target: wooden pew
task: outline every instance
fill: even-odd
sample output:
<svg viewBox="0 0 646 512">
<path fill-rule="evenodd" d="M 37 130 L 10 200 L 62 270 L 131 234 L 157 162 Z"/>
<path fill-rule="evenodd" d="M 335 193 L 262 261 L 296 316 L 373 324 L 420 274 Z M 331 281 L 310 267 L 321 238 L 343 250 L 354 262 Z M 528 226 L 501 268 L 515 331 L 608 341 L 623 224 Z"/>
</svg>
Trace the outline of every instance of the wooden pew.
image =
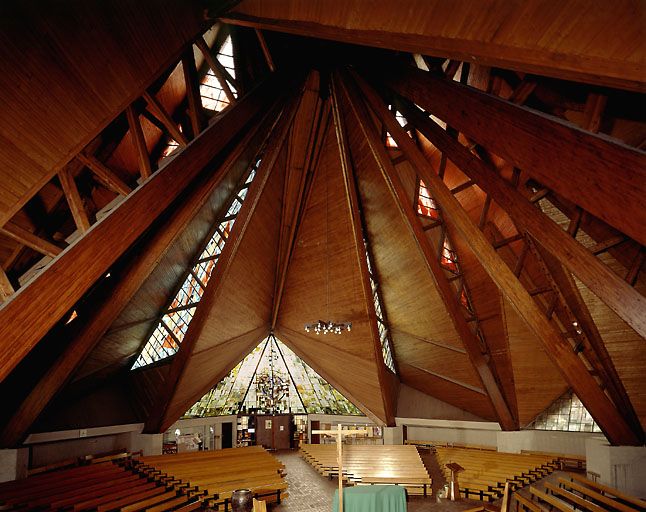
<svg viewBox="0 0 646 512">
<path fill-rule="evenodd" d="M 634 512 L 640 509 L 628 505 L 595 491 L 584 485 L 576 483 L 561 477 L 558 480 L 559 485 L 571 491 L 575 491 L 588 501 L 592 501 L 604 504 L 608 510 L 618 510 L 621 512 Z"/>
<path fill-rule="evenodd" d="M 501 496 L 506 482 L 508 482 L 513 490 L 523 487 L 547 475 L 558 467 L 553 458 L 543 455 L 512 454 L 495 452 L 488 450 L 480 450 L 450 447 L 435 447 L 435 454 L 439 465 L 448 480 L 449 476 L 445 466 L 451 462 L 456 462 L 465 469 L 460 474 L 460 490 L 464 497 L 479 499 L 485 501 L 493 501 Z"/>
<path fill-rule="evenodd" d="M 629 505 L 638 508 L 646 509 L 646 501 L 640 499 L 626 494 L 616 489 L 606 485 L 592 481 L 576 473 L 568 473 L 569 478 L 573 481 L 576 481 L 599 492 L 600 494 L 614 496 L 616 499 Z"/>
<path fill-rule="evenodd" d="M 524 511 L 535 512 L 542 512 L 545 510 L 537 504 L 534 503 L 517 492 L 513 496 L 516 501 L 516 512 Z"/>
<path fill-rule="evenodd" d="M 556 509 L 563 512 L 571 512 L 575 509 L 564 502 L 557 498 L 542 491 L 538 489 L 533 486 L 530 486 L 530 492 L 534 498 L 535 496 L 539 502 L 542 501 L 550 505 L 552 509 Z"/>
<path fill-rule="evenodd" d="M 545 482 L 545 488 L 553 495 L 564 501 L 570 502 L 582 510 L 586 510 L 590 512 L 604 512 L 605 509 L 567 490 L 557 486 L 549 482 Z"/>
<path fill-rule="evenodd" d="M 361 485 L 382 484 L 392 484 L 405 486 L 409 493 L 427 495 L 431 484 L 431 480 L 415 446 L 406 445 L 393 446 L 371 445 L 348 445 L 344 450 L 343 473 L 341 477 L 351 484 Z M 336 449 L 334 445 L 315 445 L 303 444 L 301 448 L 301 456 L 324 476 L 338 476 L 339 471 L 337 461 Z"/>
</svg>

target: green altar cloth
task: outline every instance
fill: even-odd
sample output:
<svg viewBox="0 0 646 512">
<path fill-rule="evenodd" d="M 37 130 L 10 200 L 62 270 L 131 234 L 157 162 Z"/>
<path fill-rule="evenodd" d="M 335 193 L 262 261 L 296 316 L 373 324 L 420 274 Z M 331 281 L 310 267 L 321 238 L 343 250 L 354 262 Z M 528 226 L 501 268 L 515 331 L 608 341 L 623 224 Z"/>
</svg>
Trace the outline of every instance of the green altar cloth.
<svg viewBox="0 0 646 512">
<path fill-rule="evenodd" d="M 344 503 L 343 512 L 406 512 L 407 508 L 405 490 L 403 487 L 395 485 L 367 485 L 345 488 L 343 491 Z M 339 507 L 338 500 L 338 490 L 337 488 L 333 501 L 333 512 L 338 512 Z"/>
</svg>

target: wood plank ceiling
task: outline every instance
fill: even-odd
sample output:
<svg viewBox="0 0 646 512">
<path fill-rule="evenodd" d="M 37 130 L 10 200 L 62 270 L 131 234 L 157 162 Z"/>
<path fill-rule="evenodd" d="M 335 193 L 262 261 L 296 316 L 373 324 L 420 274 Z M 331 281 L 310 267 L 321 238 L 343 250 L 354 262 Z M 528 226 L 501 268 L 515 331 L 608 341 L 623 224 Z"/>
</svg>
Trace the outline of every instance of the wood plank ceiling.
<svg viewBox="0 0 646 512">
<path fill-rule="evenodd" d="M 20 318 L 3 324 L 2 386 L 24 385 L 4 417 L 2 443 L 15 446 L 32 426 L 63 425 L 95 393 L 129 404 L 114 417 L 145 421 L 148 432 L 165 430 L 271 331 L 377 423 L 393 424 L 397 409 L 399 382 L 509 429 L 522 428 L 568 389 L 573 387 L 613 443 L 639 444 L 646 424 L 644 325 L 644 215 L 638 191 L 643 188 L 646 130 L 643 115 L 628 113 L 625 103 L 644 91 L 643 48 L 632 2 L 622 1 L 611 10 L 589 13 L 581 2 L 509 4 L 485 9 L 470 2 L 411 2 L 406 10 L 380 0 L 368 11 L 352 0 L 335 9 L 321 9 L 318 2 L 242 2 L 224 18 L 234 24 L 398 50 L 425 54 L 414 56 L 324 45 L 305 80 L 290 60 L 290 36 L 272 34 L 260 43 L 250 29 L 238 27 L 236 45 L 249 53 L 238 57 L 236 78 L 266 74 L 270 77 L 206 125 L 190 94 L 197 85 L 187 48 L 205 28 L 194 4 L 147 2 L 125 10 L 131 19 L 121 31 L 110 28 L 83 7 L 58 19 L 35 16 L 31 28 L 44 30 L 59 53 L 56 60 L 27 59 L 26 68 L 47 78 L 34 85 L 4 47 L 0 61 L 13 70 L 1 78 L 8 105 L 0 130 L 1 174 L 0 225 L 14 216 L 49 179 L 128 107 L 128 127 L 141 125 L 143 139 L 103 146 L 109 169 L 140 169 L 145 184 L 63 253 L 53 244 L 54 263 L 0 307 L 0 319 Z M 262 146 L 264 150 L 260 168 L 177 354 L 147 369 L 128 371 L 229 195 Z M 157 172 L 145 163 L 163 130 L 178 131 L 176 120 L 165 119 L 180 103 L 188 113 L 175 160 Z M 396 374 L 384 365 L 363 241 L 369 246 L 393 346 Z M 49 82 L 56 101 L 38 126 L 25 120 L 36 119 L 38 104 L 26 105 L 22 87 L 41 95 Z M 339 336 L 305 333 L 303 325 L 320 319 L 352 322 L 352 331 Z M 171 212 L 197 194 L 201 202 L 176 223 L 177 233 L 153 243 Z M 125 56 L 152 41 L 157 32 L 173 34 L 164 45 L 152 44 L 137 67 Z M 435 213 L 417 211 L 421 177 L 426 181 Z M 70 49 L 90 37 L 90 27 L 104 47 L 78 55 Z M 100 278 L 112 272 L 138 279 L 132 291 Z M 113 198 L 135 184 L 106 175 Z M 105 326 L 93 319 L 84 299 L 112 316 Z M 607 41 L 604 20 L 614 19 L 623 37 Z M 150 112 L 159 100 L 162 112 L 151 119 L 137 103 L 143 94 Z M 70 327 L 62 321 L 76 305 L 82 318 Z M 136 257 L 138 246 L 156 251 L 147 263 Z M 154 98 L 147 91 L 165 69 L 164 80 Z M 62 35 L 73 19 L 84 27 L 71 36 Z M 82 93 L 92 90 L 72 110 L 61 107 Z M 116 240 L 130 214 L 137 216 L 128 233 Z M 82 211 L 69 206 L 78 228 L 83 227 Z M 25 29 L 9 24 L 0 41 Z M 106 304 L 111 290 L 121 290 L 112 309 Z M 80 272 L 72 272 L 71 259 L 88 262 Z M 544 159 L 534 157 L 532 140 L 542 147 Z M 401 128 L 387 106 L 404 114 Z M 149 9 L 156 9 L 157 22 L 144 22 Z M 82 164 L 103 169 L 84 153 Z M 69 354 L 79 343 L 84 347 L 83 357 Z M 128 25 L 143 25 L 137 40 Z M 327 69 L 336 55 L 341 71 Z M 56 140 L 50 135 L 58 126 L 66 128 Z M 269 61 L 252 63 L 264 50 Z M 43 352 L 57 362 L 48 368 Z M 183 55 L 183 66 L 168 70 Z M 145 196 L 151 207 L 133 200 Z M 45 388 L 47 400 L 34 399 Z M 55 395 L 58 401 L 41 413 Z"/>
</svg>

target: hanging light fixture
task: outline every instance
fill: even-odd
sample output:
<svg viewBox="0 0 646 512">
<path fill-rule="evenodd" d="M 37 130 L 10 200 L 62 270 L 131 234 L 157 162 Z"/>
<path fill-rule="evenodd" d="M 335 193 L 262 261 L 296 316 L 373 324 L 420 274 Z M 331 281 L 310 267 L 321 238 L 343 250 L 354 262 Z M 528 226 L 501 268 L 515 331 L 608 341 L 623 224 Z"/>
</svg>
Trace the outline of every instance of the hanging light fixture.
<svg viewBox="0 0 646 512">
<path fill-rule="evenodd" d="M 304 329 L 308 333 L 313 331 L 316 335 L 332 333 L 338 335 L 344 332 L 350 332 L 352 328 L 352 322 L 338 322 L 330 320 L 319 320 L 315 322 L 305 324 Z M 325 266 L 326 270 L 325 274 L 326 278 L 326 317 L 329 318 L 329 287 L 330 283 L 329 266 L 329 254 L 328 233 L 329 229 L 328 210 L 328 181 L 326 178 L 325 205 L 325 221 L 326 225 L 325 238 Z"/>
</svg>

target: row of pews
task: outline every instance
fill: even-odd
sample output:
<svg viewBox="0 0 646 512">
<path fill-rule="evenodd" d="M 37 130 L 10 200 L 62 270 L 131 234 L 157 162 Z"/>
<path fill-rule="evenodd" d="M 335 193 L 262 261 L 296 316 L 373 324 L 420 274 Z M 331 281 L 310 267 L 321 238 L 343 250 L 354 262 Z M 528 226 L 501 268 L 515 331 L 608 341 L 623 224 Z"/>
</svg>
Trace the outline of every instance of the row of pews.
<svg viewBox="0 0 646 512">
<path fill-rule="evenodd" d="M 288 497 L 284 465 L 260 446 L 234 448 L 211 451 L 191 452 L 168 455 L 143 457 L 135 461 L 135 467 L 142 471 L 158 471 L 163 474 L 172 475 L 180 481 L 184 482 L 197 491 L 206 506 L 213 508 L 221 507 L 228 510 L 232 492 L 237 489 L 245 488 L 253 491 L 256 498 L 265 502 L 280 502 Z"/>
<path fill-rule="evenodd" d="M 592 481 L 576 473 L 567 473 L 568 477 L 559 477 L 554 484 L 548 481 L 544 483 L 544 491 L 530 485 L 531 501 L 518 493 L 514 495 L 517 511 L 542 512 L 548 509 L 566 512 L 570 512 L 574 509 L 590 512 L 616 511 L 621 512 L 634 512 L 646 510 L 646 501 L 628 495 L 611 487 Z"/>
<path fill-rule="evenodd" d="M 534 482 L 546 476 L 560 467 L 554 457 L 546 455 L 512 454 L 480 449 L 468 448 L 447 447 L 435 445 L 434 450 L 438 464 L 447 480 L 450 481 L 450 472 L 446 465 L 456 463 L 464 469 L 458 476 L 460 492 L 463 497 L 489 502 L 495 501 L 501 497 L 504 491 L 505 483 L 508 482 L 511 490 L 518 489 Z"/>
<path fill-rule="evenodd" d="M 230 510 L 231 492 L 237 488 L 251 488 L 255 495 L 254 510 L 266 510 L 265 502 L 279 501 L 287 497 L 283 465 L 261 447 L 227 449 L 210 452 L 196 452 L 155 457 L 142 457 L 131 454 L 96 459 L 83 465 L 40 472 L 24 479 L 0 484 L 0 510 L 32 510 L 115 511 L 134 512 L 138 511 L 157 512 L 167 511 L 184 512 L 207 509 L 214 510 Z"/>
<path fill-rule="evenodd" d="M 344 445 L 343 452 L 343 479 L 352 485 L 391 484 L 404 486 L 409 494 L 421 494 L 425 496 L 430 495 L 432 482 L 427 470 L 415 447 L 402 445 L 391 446 L 381 445 Z M 309 444 L 302 444 L 300 450 L 301 456 L 320 473 L 325 476 L 338 476 L 337 450 L 335 445 Z"/>
</svg>

